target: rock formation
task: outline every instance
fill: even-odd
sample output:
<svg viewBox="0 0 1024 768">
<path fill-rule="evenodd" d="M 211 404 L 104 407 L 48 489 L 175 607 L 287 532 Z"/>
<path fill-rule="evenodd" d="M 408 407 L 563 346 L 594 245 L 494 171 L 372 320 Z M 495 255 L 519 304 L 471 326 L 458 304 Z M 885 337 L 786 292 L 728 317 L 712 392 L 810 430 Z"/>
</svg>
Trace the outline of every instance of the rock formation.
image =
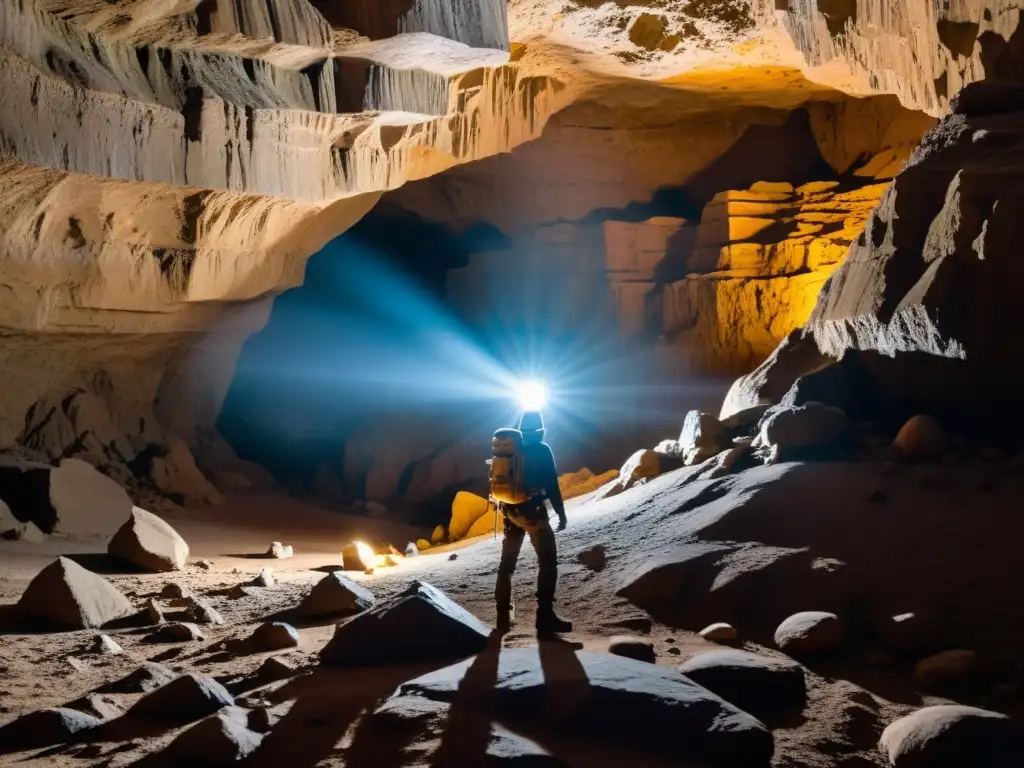
<svg viewBox="0 0 1024 768">
<path fill-rule="evenodd" d="M 53 461 L 78 455 L 130 485 L 142 477 L 176 502 L 208 503 L 220 497 L 197 470 L 226 485 L 251 483 L 258 473 L 238 460 L 213 428 L 242 342 L 264 324 L 273 296 L 300 283 L 306 258 L 364 216 L 386 192 L 389 206 L 461 229 L 485 221 L 513 238 L 512 258 L 522 237 L 563 254 L 585 297 L 601 293 L 626 333 L 651 332 L 696 371 L 746 372 L 807 318 L 819 288 L 827 286 L 810 326 L 822 350 L 921 351 L 947 359 L 971 358 L 947 382 L 950 408 L 973 403 L 967 377 L 1002 375 L 1013 344 L 990 354 L 973 351 L 1013 310 L 995 302 L 982 319 L 946 297 L 954 264 L 978 294 L 1008 277 L 995 254 L 1013 238 L 1013 205 L 985 182 L 984 147 L 1002 145 L 1014 119 L 964 101 L 886 194 L 860 240 L 861 223 L 916 141 L 967 84 L 1014 75 L 1020 9 L 966 0 L 940 8 L 929 2 L 812 3 L 806 0 L 739 0 L 733 4 L 664 1 L 643 10 L 621 3 L 510 1 L 417 0 L 404 8 L 367 1 L 265 0 L 242 9 L 218 2 L 177 7 L 149 0 L 63 5 L 34 0 L 0 7 L 0 81 L 13 108 L 0 116 L 0 353 L 3 357 L 0 449 L 24 444 Z M 667 189 L 683 190 L 693 216 L 587 216 L 655 201 Z M 899 188 L 923 190 L 919 214 L 896 221 Z M 785 139 L 815 152 L 775 152 L 772 137 Z M 605 260 L 572 261 L 598 244 Z M 855 243 L 846 266 L 828 280 L 851 240 Z M 419 497 L 442 485 L 420 477 Z M 435 453 L 433 445 L 398 470 Z M 503 195 L 480 195 L 500 184 Z"/>
</svg>

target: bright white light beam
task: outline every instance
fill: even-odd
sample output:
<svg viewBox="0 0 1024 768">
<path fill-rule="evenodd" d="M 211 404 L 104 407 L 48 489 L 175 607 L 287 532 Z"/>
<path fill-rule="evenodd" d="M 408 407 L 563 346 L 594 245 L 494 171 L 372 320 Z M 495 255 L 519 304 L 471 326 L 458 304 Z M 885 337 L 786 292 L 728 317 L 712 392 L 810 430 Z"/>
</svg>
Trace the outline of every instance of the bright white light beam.
<svg viewBox="0 0 1024 768">
<path fill-rule="evenodd" d="M 516 398 L 523 410 L 530 411 L 540 410 L 547 403 L 547 387 L 543 382 L 533 379 L 528 379 L 517 382 L 515 393 Z"/>
</svg>

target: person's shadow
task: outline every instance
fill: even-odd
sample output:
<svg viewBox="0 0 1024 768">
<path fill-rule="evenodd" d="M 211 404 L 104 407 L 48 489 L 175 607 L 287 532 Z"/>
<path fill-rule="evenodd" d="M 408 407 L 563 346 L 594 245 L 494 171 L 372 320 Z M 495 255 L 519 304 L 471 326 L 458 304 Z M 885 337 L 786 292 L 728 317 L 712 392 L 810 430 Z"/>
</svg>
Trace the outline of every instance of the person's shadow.
<svg viewBox="0 0 1024 768">
<path fill-rule="evenodd" d="M 448 712 L 447 720 L 438 748 L 433 757 L 432 768 L 457 768 L 485 763 L 492 736 L 491 700 L 497 683 L 502 645 L 502 635 L 493 631 L 486 647 L 473 661 L 460 683 Z"/>
<path fill-rule="evenodd" d="M 537 720 L 556 729 L 562 726 L 571 727 L 573 721 L 580 713 L 587 699 L 592 693 L 587 673 L 575 653 L 584 646 L 580 643 L 573 642 L 558 638 L 539 641 L 538 646 L 541 666 L 545 682 L 546 691 L 544 711 Z"/>
</svg>

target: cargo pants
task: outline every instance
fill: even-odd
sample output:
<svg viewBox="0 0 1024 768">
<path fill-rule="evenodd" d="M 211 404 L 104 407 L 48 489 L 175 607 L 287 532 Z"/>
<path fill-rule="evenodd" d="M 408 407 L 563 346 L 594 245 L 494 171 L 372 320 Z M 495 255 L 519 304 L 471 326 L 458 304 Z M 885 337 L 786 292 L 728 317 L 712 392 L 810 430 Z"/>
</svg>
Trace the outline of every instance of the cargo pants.
<svg viewBox="0 0 1024 768">
<path fill-rule="evenodd" d="M 495 591 L 496 604 L 499 615 L 509 613 L 513 607 L 512 594 L 512 576 L 515 570 L 524 539 L 528 534 L 537 556 L 538 570 L 536 593 L 538 615 L 553 612 L 557 578 L 557 548 L 554 533 L 549 523 L 547 507 L 542 498 L 505 511 L 504 533 Z"/>
</svg>

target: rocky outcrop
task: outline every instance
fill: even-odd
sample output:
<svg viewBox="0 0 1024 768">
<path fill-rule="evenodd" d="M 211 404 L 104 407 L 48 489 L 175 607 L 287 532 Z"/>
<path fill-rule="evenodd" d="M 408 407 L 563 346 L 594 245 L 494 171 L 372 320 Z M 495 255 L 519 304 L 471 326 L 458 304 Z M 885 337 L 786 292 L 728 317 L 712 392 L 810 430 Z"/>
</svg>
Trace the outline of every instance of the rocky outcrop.
<svg viewBox="0 0 1024 768">
<path fill-rule="evenodd" d="M 1016 250 L 1020 231 L 1012 157 L 1020 150 L 1022 113 L 1006 98 L 1007 86 L 997 86 L 999 98 L 985 105 L 984 95 L 992 91 L 988 84 L 976 84 L 965 91 L 957 111 L 928 135 L 908 166 L 887 191 L 842 266 L 823 291 L 806 329 L 822 351 L 833 357 L 856 353 L 878 388 L 875 396 L 904 408 L 907 416 L 927 412 L 972 429 L 1012 428 L 1017 418 L 969 425 L 994 402 L 1013 395 L 1024 379 L 1017 336 L 1003 332 L 1017 312 L 1016 295 L 1008 287 L 1018 284 Z"/>
</svg>

